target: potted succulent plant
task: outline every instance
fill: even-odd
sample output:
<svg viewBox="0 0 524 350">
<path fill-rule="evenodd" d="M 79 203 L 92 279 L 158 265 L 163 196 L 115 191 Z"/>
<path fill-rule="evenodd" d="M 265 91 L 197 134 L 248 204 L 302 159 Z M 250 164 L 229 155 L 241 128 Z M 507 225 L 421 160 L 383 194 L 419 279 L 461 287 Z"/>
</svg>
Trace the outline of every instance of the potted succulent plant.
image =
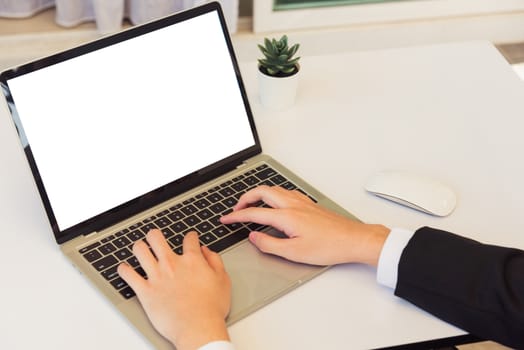
<svg viewBox="0 0 524 350">
<path fill-rule="evenodd" d="M 296 43 L 289 48 L 287 35 L 283 35 L 279 40 L 264 38 L 264 45 L 258 45 L 258 46 L 264 57 L 258 60 L 258 69 L 259 91 L 260 99 L 263 106 L 270 109 L 282 109 L 293 105 L 295 100 L 298 83 L 298 73 L 300 69 L 299 61 L 300 57 L 295 57 L 300 45 Z"/>
</svg>

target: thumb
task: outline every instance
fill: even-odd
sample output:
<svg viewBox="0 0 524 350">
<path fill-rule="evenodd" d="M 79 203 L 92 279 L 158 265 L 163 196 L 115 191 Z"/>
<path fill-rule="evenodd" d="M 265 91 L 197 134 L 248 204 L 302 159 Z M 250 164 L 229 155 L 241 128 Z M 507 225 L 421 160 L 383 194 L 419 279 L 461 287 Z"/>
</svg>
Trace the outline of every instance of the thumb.
<svg viewBox="0 0 524 350">
<path fill-rule="evenodd" d="M 285 258 L 288 253 L 289 247 L 289 238 L 277 238 L 267 234 L 260 232 L 254 231 L 249 234 L 249 240 L 260 250 L 265 253 L 274 254 Z"/>
</svg>

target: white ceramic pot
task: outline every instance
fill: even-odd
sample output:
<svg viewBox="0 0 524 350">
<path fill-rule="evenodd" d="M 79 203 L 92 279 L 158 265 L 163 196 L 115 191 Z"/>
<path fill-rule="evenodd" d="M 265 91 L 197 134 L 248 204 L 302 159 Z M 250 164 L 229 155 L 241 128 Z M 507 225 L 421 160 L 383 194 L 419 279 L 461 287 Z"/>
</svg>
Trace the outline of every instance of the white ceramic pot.
<svg viewBox="0 0 524 350">
<path fill-rule="evenodd" d="M 275 77 L 269 76 L 261 72 L 260 69 L 257 69 L 258 73 L 259 93 L 260 101 L 263 107 L 272 110 L 280 110 L 288 108 L 294 105 L 297 93 L 298 85 L 298 80 L 300 69 L 294 75 L 286 77 Z"/>
<path fill-rule="evenodd" d="M 97 26 L 97 30 L 102 34 L 108 34 L 116 32 L 121 29 L 124 13 L 124 0 L 94 0 L 93 4 L 95 15 L 96 22 Z"/>
</svg>

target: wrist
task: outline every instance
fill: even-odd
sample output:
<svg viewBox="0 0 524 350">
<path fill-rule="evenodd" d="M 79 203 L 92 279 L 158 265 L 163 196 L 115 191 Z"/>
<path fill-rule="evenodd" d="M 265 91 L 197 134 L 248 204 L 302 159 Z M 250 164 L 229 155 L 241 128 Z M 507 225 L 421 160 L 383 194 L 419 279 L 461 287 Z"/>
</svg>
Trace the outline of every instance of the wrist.
<svg viewBox="0 0 524 350">
<path fill-rule="evenodd" d="M 371 224 L 367 224 L 367 239 L 365 242 L 365 246 L 363 250 L 364 255 L 362 259 L 362 263 L 376 267 L 377 267 L 382 249 L 388 236 L 391 231 L 390 229 L 382 225 Z"/>
<path fill-rule="evenodd" d="M 170 340 L 178 350 L 195 350 L 213 341 L 228 341 L 230 340 L 226 325 L 223 318 L 207 318 L 204 322 L 200 322 L 192 324 L 186 324 L 187 328 L 178 333 L 176 339 L 170 339 Z"/>
</svg>

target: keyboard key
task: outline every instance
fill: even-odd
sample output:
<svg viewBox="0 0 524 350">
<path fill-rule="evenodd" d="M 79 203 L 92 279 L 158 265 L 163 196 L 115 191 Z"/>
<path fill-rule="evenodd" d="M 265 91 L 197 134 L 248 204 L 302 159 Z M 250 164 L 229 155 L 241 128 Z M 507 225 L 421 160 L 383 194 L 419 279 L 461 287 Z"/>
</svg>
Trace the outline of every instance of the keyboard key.
<svg viewBox="0 0 524 350">
<path fill-rule="evenodd" d="M 118 261 L 113 255 L 109 255 L 97 261 L 91 264 L 97 271 L 102 271 L 118 263 Z"/>
<path fill-rule="evenodd" d="M 121 290 L 120 289 L 120 293 L 124 298 L 129 299 L 134 296 L 136 295 L 132 289 L 130 288 L 132 287 L 127 287 Z"/>
<path fill-rule="evenodd" d="M 183 250 L 182 246 L 179 247 L 174 249 L 174 251 L 176 254 L 181 255 L 183 254 Z"/>
<path fill-rule="evenodd" d="M 248 237 L 250 232 L 248 228 L 243 228 L 221 239 L 216 241 L 208 246 L 208 248 L 216 252 L 219 252 L 239 242 Z"/>
<path fill-rule="evenodd" d="M 157 217 L 153 215 L 153 216 L 147 218 L 141 221 L 145 224 L 149 223 L 155 220 L 156 218 Z"/>
<path fill-rule="evenodd" d="M 202 222 L 196 226 L 197 231 L 200 233 L 205 233 L 211 230 L 213 227 L 214 226 L 207 222 Z"/>
<path fill-rule="evenodd" d="M 116 249 L 114 245 L 110 243 L 108 243 L 103 245 L 98 248 L 100 252 L 104 255 L 110 254 L 111 253 L 115 251 L 116 251 Z"/>
<path fill-rule="evenodd" d="M 125 248 L 124 248 L 120 250 L 116 252 L 115 251 L 115 256 L 121 260 L 125 260 L 133 255 L 129 249 Z"/>
<path fill-rule="evenodd" d="M 168 228 L 172 229 L 175 233 L 181 233 L 185 231 L 188 227 L 185 223 L 180 221 L 175 223 Z"/>
<path fill-rule="evenodd" d="M 184 237 L 183 235 L 179 234 L 169 239 L 169 243 L 170 241 L 173 245 L 173 246 L 177 247 L 181 245 L 182 245 Z"/>
<path fill-rule="evenodd" d="M 264 225 L 256 223 L 253 222 L 246 225 L 251 231 L 259 231 L 263 228 L 267 226 L 265 225 Z"/>
<path fill-rule="evenodd" d="M 124 235 L 130 231 L 127 227 L 126 229 L 124 229 L 120 231 L 115 234 L 116 237 L 119 237 Z"/>
<path fill-rule="evenodd" d="M 240 191 L 236 193 L 236 194 L 232 197 L 238 201 L 243 194 L 247 192 L 245 191 Z"/>
<path fill-rule="evenodd" d="M 145 270 L 141 267 L 137 267 L 136 269 L 135 267 L 135 271 L 142 276 L 142 277 L 147 278 L 147 276 Z"/>
<path fill-rule="evenodd" d="M 155 215 L 159 218 L 160 218 L 168 214 L 169 214 L 169 210 L 165 209 L 167 210 L 164 210 L 156 214 L 158 215 Z"/>
<path fill-rule="evenodd" d="M 161 230 L 163 234 L 166 239 L 174 235 L 174 232 L 169 228 L 164 228 Z"/>
<path fill-rule="evenodd" d="M 197 215 L 200 219 L 205 220 L 213 216 L 214 215 L 210 210 L 206 209 L 203 210 L 197 213 Z"/>
<path fill-rule="evenodd" d="M 233 224 L 223 225 L 228 228 L 232 231 L 234 231 L 240 228 L 243 225 L 240 223 L 231 223 Z"/>
<path fill-rule="evenodd" d="M 131 232 L 126 236 L 132 241 L 136 241 L 146 236 L 139 230 L 135 230 Z"/>
<path fill-rule="evenodd" d="M 197 230 L 196 232 L 195 229 L 194 228 L 190 228 L 186 230 L 181 234 L 185 236 L 187 235 L 187 234 L 191 232 L 195 232 L 198 234 Z"/>
<path fill-rule="evenodd" d="M 231 187 L 228 187 L 221 189 L 219 192 L 222 196 L 227 197 L 231 196 L 235 194 L 235 192 Z"/>
<path fill-rule="evenodd" d="M 154 221 L 154 224 L 159 228 L 163 228 L 167 226 L 173 222 L 167 217 L 161 217 L 161 218 Z"/>
<path fill-rule="evenodd" d="M 130 258 L 126 261 L 130 266 L 132 266 L 134 268 L 139 266 L 139 262 L 137 258 L 134 256 Z"/>
<path fill-rule="evenodd" d="M 185 216 L 181 211 L 177 210 L 169 214 L 168 217 L 174 222 L 178 221 L 185 217 Z"/>
<path fill-rule="evenodd" d="M 275 175 L 277 175 L 277 172 L 271 168 L 270 169 L 269 167 L 265 169 L 255 174 L 255 175 L 258 179 L 263 180 L 267 179 Z"/>
<path fill-rule="evenodd" d="M 217 227 L 222 225 L 222 222 L 221 224 L 220 219 L 221 215 L 217 215 L 208 220 L 213 226 Z"/>
<path fill-rule="evenodd" d="M 297 188 L 294 184 L 288 181 L 289 182 L 286 182 L 280 185 L 282 187 L 288 190 L 293 190 Z"/>
<path fill-rule="evenodd" d="M 231 232 L 227 227 L 223 226 L 219 227 L 218 227 L 212 231 L 214 235 L 218 237 L 222 237 L 230 233 Z"/>
<path fill-rule="evenodd" d="M 91 250 L 83 255 L 85 259 L 89 262 L 92 262 L 102 257 L 102 254 L 97 250 Z"/>
<path fill-rule="evenodd" d="M 249 186 L 254 186 L 260 182 L 255 176 L 250 176 L 246 178 L 245 177 L 244 182 Z"/>
<path fill-rule="evenodd" d="M 106 243 L 114 239 L 115 237 L 115 235 L 112 235 L 108 236 L 100 240 L 101 243 Z M 123 230 L 119 232 L 125 231 Z M 127 228 L 126 230 L 128 231 Z"/>
<path fill-rule="evenodd" d="M 279 185 L 287 181 L 287 179 L 281 175 L 280 174 L 274 175 L 276 176 L 271 177 L 271 181 L 277 185 Z"/>
<path fill-rule="evenodd" d="M 128 286 L 127 284 L 122 278 L 118 277 L 110 282 L 113 287 L 118 290 Z"/>
<path fill-rule="evenodd" d="M 219 203 L 215 203 L 210 207 L 211 211 L 212 211 L 216 214 L 217 214 L 221 213 L 227 209 L 223 204 Z"/>
<path fill-rule="evenodd" d="M 187 225 L 191 227 L 196 225 L 201 222 L 201 218 L 200 220 L 196 215 L 191 215 L 183 220 Z"/>
<path fill-rule="evenodd" d="M 177 204 L 169 208 L 170 211 L 175 211 L 181 208 L 182 206 L 182 204 L 178 203 L 180 204 Z"/>
<path fill-rule="evenodd" d="M 131 242 L 130 240 L 125 237 L 122 237 L 118 238 L 111 242 L 118 248 L 121 248 L 126 246 L 130 244 Z"/>
<path fill-rule="evenodd" d="M 212 204 L 219 201 L 223 199 L 224 199 L 222 195 L 218 193 L 213 193 L 206 197 Z"/>
<path fill-rule="evenodd" d="M 224 188 L 225 187 L 229 186 L 234 182 L 230 180 L 229 180 L 225 182 L 220 185 L 220 187 Z"/>
<path fill-rule="evenodd" d="M 210 205 L 210 202 L 207 200 L 203 198 L 195 202 L 194 204 L 197 208 L 202 209 Z"/>
<path fill-rule="evenodd" d="M 195 201 L 195 200 L 194 198 L 190 198 L 182 202 L 183 205 L 187 205 Z"/>
<path fill-rule="evenodd" d="M 238 201 L 238 200 L 233 197 L 229 197 L 231 198 L 227 198 L 220 203 L 222 203 L 227 207 L 229 208 L 234 206 Z"/>
<path fill-rule="evenodd" d="M 309 198 L 314 202 L 317 203 L 317 200 L 308 194 L 303 190 L 299 188 L 297 188 L 297 192 L 298 191 L 303 194 L 307 196 Z"/>
<path fill-rule="evenodd" d="M 101 273 L 104 278 L 108 280 L 111 280 L 119 276 L 117 270 L 117 265 L 114 266 L 106 270 Z"/>
<path fill-rule="evenodd" d="M 196 207 L 193 205 L 191 204 L 186 206 L 182 208 L 181 209 L 181 210 L 184 214 L 189 215 L 196 213 L 198 211 Z"/>
<path fill-rule="evenodd" d="M 217 238 L 210 233 L 206 233 L 206 234 L 200 236 L 200 242 L 204 245 L 208 245 L 208 244 L 217 240 Z"/>
<path fill-rule="evenodd" d="M 151 230 L 153 229 L 157 229 L 158 228 L 155 224 L 151 223 L 149 223 L 141 227 L 142 232 L 146 234 Z"/>
<path fill-rule="evenodd" d="M 240 192 L 246 189 L 247 189 L 248 186 L 242 182 L 238 182 L 231 185 L 231 186 L 236 192 Z"/>
<path fill-rule="evenodd" d="M 256 170 L 257 170 L 259 171 L 264 169 L 268 167 L 268 165 L 266 164 L 262 164 L 262 165 L 256 168 Z"/>
<path fill-rule="evenodd" d="M 129 227 L 130 230 L 134 230 L 138 228 L 144 224 L 142 222 L 138 222 L 134 224 Z"/>
<path fill-rule="evenodd" d="M 242 175 L 240 175 L 232 179 L 233 182 L 238 182 L 244 178 L 246 176 Z"/>
<path fill-rule="evenodd" d="M 303 190 L 299 188 L 296 189 L 296 190 L 301 193 L 305 195 L 307 195 L 307 193 Z"/>
<path fill-rule="evenodd" d="M 197 199 L 200 199 L 206 196 L 207 194 L 207 192 L 202 192 L 204 193 L 200 193 L 194 197 Z"/>
<path fill-rule="evenodd" d="M 101 245 L 101 243 L 100 242 L 96 242 L 94 243 L 89 245 L 85 247 L 80 249 L 79 252 L 82 254 L 97 247 Z"/>
<path fill-rule="evenodd" d="M 268 179 L 265 180 L 259 183 L 261 184 L 258 185 L 262 185 L 271 186 L 269 187 L 276 185 L 273 182 Z"/>
</svg>

